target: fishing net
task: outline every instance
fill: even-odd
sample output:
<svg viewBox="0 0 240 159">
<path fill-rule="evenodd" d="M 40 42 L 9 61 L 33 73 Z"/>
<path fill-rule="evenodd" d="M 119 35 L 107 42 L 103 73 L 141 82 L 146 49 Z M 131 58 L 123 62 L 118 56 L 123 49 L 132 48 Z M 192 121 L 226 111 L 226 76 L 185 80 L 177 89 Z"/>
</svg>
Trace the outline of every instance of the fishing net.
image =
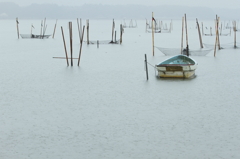
<svg viewBox="0 0 240 159">
<path fill-rule="evenodd" d="M 23 38 L 30 38 L 43 39 L 49 38 L 51 35 L 42 35 L 28 34 L 21 34 L 19 35 Z"/>
<path fill-rule="evenodd" d="M 181 54 L 181 49 L 179 48 L 168 48 L 156 47 L 155 45 L 155 49 L 156 48 L 161 51 L 161 52 L 167 56 L 169 56 Z M 198 50 L 189 49 L 189 55 L 194 56 L 204 56 L 211 52 L 214 49 L 212 48 L 205 48 L 201 49 L 196 49 Z M 187 55 L 186 48 L 185 50 L 184 48 L 182 53 L 185 55 Z"/>
<path fill-rule="evenodd" d="M 219 36 L 229 36 L 231 34 L 229 33 L 223 33 L 225 34 L 221 33 L 223 34 L 219 34 Z M 203 34 L 206 36 L 216 36 L 216 34 Z"/>
<path fill-rule="evenodd" d="M 234 47 L 234 43 L 232 41 L 231 43 L 221 44 L 220 43 L 220 48 L 223 49 L 240 48 L 237 46 L 240 46 L 240 43 L 236 42 L 236 47 Z M 215 44 L 209 44 L 203 43 L 203 44 L 206 48 L 210 48 L 214 49 L 215 48 Z"/>
<path fill-rule="evenodd" d="M 109 40 L 101 40 L 97 41 L 89 41 L 89 44 L 93 45 L 98 44 L 119 44 L 120 42 L 120 40 L 115 41 Z M 86 43 L 87 43 L 87 41 L 83 41 Z"/>
</svg>

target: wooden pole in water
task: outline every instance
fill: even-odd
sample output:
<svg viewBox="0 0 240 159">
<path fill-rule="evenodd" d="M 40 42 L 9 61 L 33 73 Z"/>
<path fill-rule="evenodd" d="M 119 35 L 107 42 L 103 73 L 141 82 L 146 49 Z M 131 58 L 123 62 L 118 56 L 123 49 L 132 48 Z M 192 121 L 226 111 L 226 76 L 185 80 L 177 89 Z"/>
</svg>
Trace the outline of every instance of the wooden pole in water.
<svg viewBox="0 0 240 159">
<path fill-rule="evenodd" d="M 97 39 L 97 48 L 99 48 L 99 41 Z"/>
<path fill-rule="evenodd" d="M 80 45 L 81 43 L 80 48 L 78 62 L 78 67 L 80 64 L 80 60 L 82 49 L 82 45 L 83 41 L 84 33 L 85 26 L 83 26 L 83 31 L 81 36 Z"/>
<path fill-rule="evenodd" d="M 188 39 L 187 27 L 187 23 L 186 14 L 185 15 L 185 23 L 186 37 L 186 48 L 187 56 L 189 56 L 189 52 Z"/>
<path fill-rule="evenodd" d="M 234 23 L 233 27 L 234 33 L 234 48 L 237 48 L 236 43 L 236 30 L 237 32 L 236 25 L 236 21 L 232 22 Z"/>
<path fill-rule="evenodd" d="M 120 44 L 122 44 L 122 38 L 123 30 L 122 32 L 123 28 L 121 23 L 120 25 Z"/>
<path fill-rule="evenodd" d="M 111 43 L 113 43 L 114 32 L 115 24 L 114 20 L 113 18 L 112 31 L 112 39 Z"/>
<path fill-rule="evenodd" d="M 68 58 L 66 46 L 64 35 L 63 28 L 61 26 L 62 35 L 64 46 L 66 58 L 67 64 L 68 67 L 69 65 Z"/>
<path fill-rule="evenodd" d="M 53 35 L 52 38 L 54 38 L 55 34 L 55 32 L 57 24 L 57 19 L 54 27 Z"/>
<path fill-rule="evenodd" d="M 41 40 L 42 34 L 43 22 L 41 19 L 41 25 L 40 34 L 40 38 Z"/>
<path fill-rule="evenodd" d="M 81 38 L 80 29 L 81 31 L 80 27 L 78 17 L 77 20 L 77 24 L 78 26 L 79 38 L 81 44 Z"/>
<path fill-rule="evenodd" d="M 43 30 L 43 34 L 42 39 L 44 38 L 46 27 L 46 17 L 44 20 Z"/>
<path fill-rule="evenodd" d="M 89 46 L 89 20 L 87 20 L 87 43 Z"/>
<path fill-rule="evenodd" d="M 184 29 L 184 17 L 182 17 L 182 30 L 181 43 L 181 54 L 183 54 L 183 43 Z"/>
<path fill-rule="evenodd" d="M 218 29 L 216 29 L 216 37 L 214 51 L 214 58 L 216 55 L 216 48 L 218 44 L 219 41 L 217 40 L 219 40 L 218 37 L 219 39 L 218 34 Z M 218 28 L 218 19 L 216 23 L 216 28 Z"/>
<path fill-rule="evenodd" d="M 71 66 L 73 66 L 73 59 L 72 55 L 73 57 L 72 43 L 72 22 L 69 22 L 69 29 L 70 43 L 70 48 L 71 62 Z"/>
<path fill-rule="evenodd" d="M 145 63 L 146 75 L 147 81 L 148 79 L 148 73 L 147 60 L 147 55 L 145 53 Z"/>
<path fill-rule="evenodd" d="M 18 28 L 19 21 L 18 23 L 18 18 L 16 18 L 16 22 L 17 30 L 18 40 L 19 38 L 19 26 Z"/>
<path fill-rule="evenodd" d="M 80 17 L 80 34 L 82 37 L 82 19 Z"/>
<path fill-rule="evenodd" d="M 220 31 L 220 35 L 222 35 L 222 22 L 221 24 Z"/>
<path fill-rule="evenodd" d="M 202 36 L 204 36 L 204 31 L 203 22 L 201 23 L 202 25 Z"/>
<path fill-rule="evenodd" d="M 200 47 L 203 48 L 202 39 L 199 25 L 198 20 L 196 18 L 197 28 L 198 26 L 199 39 L 200 43 Z"/>
<path fill-rule="evenodd" d="M 147 20 L 146 18 L 146 27 L 145 31 L 147 34 L 147 29 L 148 25 Z"/>
<path fill-rule="evenodd" d="M 154 13 L 152 11 L 152 45 L 153 57 L 154 55 Z"/>
<path fill-rule="evenodd" d="M 220 50 L 221 49 L 220 44 L 220 40 L 219 31 L 219 27 L 220 17 L 219 18 L 216 14 L 217 24 L 217 28 L 216 29 L 218 30 L 217 34 L 218 38 L 218 49 Z"/>
</svg>

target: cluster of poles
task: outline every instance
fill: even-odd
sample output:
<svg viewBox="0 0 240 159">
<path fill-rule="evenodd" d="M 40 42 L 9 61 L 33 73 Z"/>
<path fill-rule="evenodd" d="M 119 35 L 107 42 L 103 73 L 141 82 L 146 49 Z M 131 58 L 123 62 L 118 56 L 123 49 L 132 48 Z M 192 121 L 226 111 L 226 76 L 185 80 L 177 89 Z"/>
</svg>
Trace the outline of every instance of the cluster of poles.
<svg viewBox="0 0 240 159">
<path fill-rule="evenodd" d="M 64 34 L 63 27 L 61 26 L 62 37 L 64 46 L 65 53 L 65 57 L 53 57 L 55 58 L 66 59 L 67 65 L 68 67 L 69 65 L 69 61 L 68 61 L 70 58 L 71 66 L 73 66 L 73 59 L 77 59 L 78 60 L 78 64 L 76 65 L 80 66 L 80 61 L 82 50 L 82 46 L 84 34 L 85 26 L 81 27 L 83 26 L 80 24 L 79 26 L 79 22 L 77 18 L 78 25 L 79 37 L 80 43 L 79 54 L 78 58 L 74 58 L 73 55 L 73 45 L 72 47 L 73 41 L 72 24 L 72 22 L 70 22 L 68 23 L 69 31 L 69 40 L 70 52 L 70 56 L 69 58 L 66 46 L 66 42 Z M 80 23 L 81 23 L 81 19 L 80 18 Z"/>
<path fill-rule="evenodd" d="M 41 24 L 40 35 L 38 35 L 37 34 L 37 38 L 41 39 L 43 39 L 45 37 L 46 29 L 47 29 L 46 18 L 45 19 L 41 21 Z M 16 19 L 17 34 L 18 40 L 19 38 L 20 33 L 19 30 L 19 22 L 17 17 Z M 55 23 L 52 37 L 53 39 L 55 35 L 55 32 L 57 24 L 57 20 L 56 19 L 56 23 Z M 34 37 L 33 33 L 32 35 L 32 30 L 34 27 L 35 26 L 31 25 L 31 29 L 30 36 L 31 34 L 30 38 L 36 38 L 36 37 Z"/>
</svg>

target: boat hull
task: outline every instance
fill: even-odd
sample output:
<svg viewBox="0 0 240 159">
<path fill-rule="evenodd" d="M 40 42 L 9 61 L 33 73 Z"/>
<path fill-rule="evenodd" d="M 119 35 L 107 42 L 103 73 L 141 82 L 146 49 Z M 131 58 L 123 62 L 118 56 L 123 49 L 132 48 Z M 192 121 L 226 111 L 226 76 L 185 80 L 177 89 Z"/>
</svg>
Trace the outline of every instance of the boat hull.
<svg viewBox="0 0 240 159">
<path fill-rule="evenodd" d="M 184 55 L 180 55 L 176 56 L 166 60 L 159 64 L 155 66 L 158 72 L 158 76 L 162 78 L 190 78 L 194 76 L 195 76 L 195 71 L 197 67 L 197 63 L 192 59 Z"/>
<path fill-rule="evenodd" d="M 158 77 L 163 78 L 190 78 L 195 76 L 195 70 L 191 71 L 158 71 Z"/>
</svg>

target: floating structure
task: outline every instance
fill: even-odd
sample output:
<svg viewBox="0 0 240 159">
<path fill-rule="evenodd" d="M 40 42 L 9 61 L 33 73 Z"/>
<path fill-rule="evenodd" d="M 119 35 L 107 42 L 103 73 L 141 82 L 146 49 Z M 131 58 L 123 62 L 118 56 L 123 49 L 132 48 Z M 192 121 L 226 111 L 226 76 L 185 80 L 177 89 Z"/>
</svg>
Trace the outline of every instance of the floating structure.
<svg viewBox="0 0 240 159">
<path fill-rule="evenodd" d="M 20 36 L 24 39 L 31 39 L 29 38 L 38 39 L 46 39 L 50 37 L 52 35 L 42 35 L 28 34 L 20 34 Z"/>
<path fill-rule="evenodd" d="M 18 18 L 16 18 L 17 27 L 18 37 L 19 39 L 19 35 L 24 39 L 46 39 L 50 37 L 52 35 L 48 35 L 44 34 L 46 33 L 47 26 L 46 23 L 46 19 L 45 17 L 44 21 L 45 22 L 41 21 L 41 27 L 40 34 L 34 34 L 32 33 L 32 29 L 34 29 L 34 27 L 35 26 L 31 25 L 31 30 L 30 34 L 19 34 L 19 30 L 18 23 L 19 25 Z M 53 37 L 54 39 L 55 29 L 56 31 L 57 20 L 54 28 Z"/>
<path fill-rule="evenodd" d="M 122 40 L 123 30 L 122 23 L 120 26 L 120 39 L 117 40 L 116 38 L 115 23 L 114 19 L 113 18 L 112 31 L 112 39 L 110 40 L 100 40 L 90 41 L 89 38 L 89 19 L 87 22 L 87 41 L 86 41 L 88 45 L 91 44 L 98 44 L 96 45 L 103 44 L 122 44 Z"/>
<path fill-rule="evenodd" d="M 131 19 L 128 26 L 127 24 L 126 26 L 126 23 L 124 19 L 124 24 L 122 24 L 122 27 L 125 28 L 137 28 L 137 21 L 135 19 L 135 25 L 133 24 L 133 20 Z"/>
<path fill-rule="evenodd" d="M 162 78 L 190 78 L 194 76 L 195 75 L 195 71 L 197 67 L 198 63 L 196 61 L 189 57 L 185 55 L 176 55 L 156 65 L 155 66 L 158 72 L 158 76 Z"/>
</svg>

